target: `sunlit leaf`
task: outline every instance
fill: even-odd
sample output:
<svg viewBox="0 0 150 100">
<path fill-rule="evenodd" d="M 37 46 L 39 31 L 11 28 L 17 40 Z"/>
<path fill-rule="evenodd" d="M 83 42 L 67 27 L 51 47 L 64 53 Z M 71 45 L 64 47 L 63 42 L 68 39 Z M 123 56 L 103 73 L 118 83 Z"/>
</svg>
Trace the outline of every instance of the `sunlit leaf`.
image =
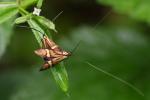
<svg viewBox="0 0 150 100">
<path fill-rule="evenodd" d="M 31 14 L 26 15 L 21 17 L 16 18 L 15 20 L 15 24 L 19 24 L 24 23 L 31 18 Z"/>
<path fill-rule="evenodd" d="M 35 18 L 46 27 L 49 28 L 49 29 L 54 31 L 57 32 L 55 28 L 55 24 L 53 22 L 46 18 L 42 16 L 36 16 Z"/>
<path fill-rule="evenodd" d="M 24 8 L 25 8 L 36 3 L 38 0 L 20 0 L 20 6 Z"/>
<path fill-rule="evenodd" d="M 12 27 L 11 22 L 12 24 L 12 19 L 13 19 L 15 18 L 11 18 L 9 21 L 5 22 L 2 24 L 0 24 L 0 59 L 1 57 L 5 51 L 8 44 L 9 44 L 10 38 L 12 34 Z"/>
<path fill-rule="evenodd" d="M 64 65 L 62 61 L 61 63 L 52 68 L 51 69 L 53 75 L 57 83 L 61 88 L 64 92 L 68 92 L 68 87 L 69 89 L 68 84 L 68 76 Z"/>
<path fill-rule="evenodd" d="M 4 23 L 3 22 L 8 20 L 17 14 L 18 10 L 17 9 L 17 4 L 14 2 L 1 2 L 0 5 L 0 23 Z"/>
<path fill-rule="evenodd" d="M 43 3 L 43 0 L 38 0 L 37 7 L 37 8 L 41 8 Z"/>
<path fill-rule="evenodd" d="M 46 34 L 46 31 L 43 30 L 40 24 L 36 21 L 32 19 L 31 18 L 28 22 L 28 23 L 30 26 L 32 28 L 35 28 L 31 30 L 33 31 L 34 34 L 37 40 L 41 47 L 42 47 L 41 38 L 42 40 L 43 35 L 41 34 Z M 39 31 L 34 30 L 34 29 L 37 29 Z"/>
</svg>

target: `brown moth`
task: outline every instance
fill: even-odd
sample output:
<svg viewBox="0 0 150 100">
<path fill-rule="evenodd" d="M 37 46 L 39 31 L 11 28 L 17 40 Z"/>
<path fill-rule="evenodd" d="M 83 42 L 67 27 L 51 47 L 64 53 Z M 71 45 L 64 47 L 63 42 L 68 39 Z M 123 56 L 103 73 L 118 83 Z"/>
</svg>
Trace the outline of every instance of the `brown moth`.
<svg viewBox="0 0 150 100">
<path fill-rule="evenodd" d="M 52 67 L 60 62 L 65 59 L 69 57 L 68 56 L 72 55 L 71 54 L 70 52 L 67 52 L 63 50 L 53 41 L 46 36 L 44 36 L 42 40 L 42 48 L 37 50 L 35 50 L 35 54 L 36 54 L 44 59 L 45 62 L 44 63 L 40 70 L 40 71 L 48 69 L 48 68 Z"/>
</svg>

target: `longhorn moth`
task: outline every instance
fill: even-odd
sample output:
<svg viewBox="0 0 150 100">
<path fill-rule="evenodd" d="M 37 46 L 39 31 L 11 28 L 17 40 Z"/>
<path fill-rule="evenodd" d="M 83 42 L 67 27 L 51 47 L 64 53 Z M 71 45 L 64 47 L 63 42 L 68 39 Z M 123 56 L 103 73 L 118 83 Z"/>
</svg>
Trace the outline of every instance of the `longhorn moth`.
<svg viewBox="0 0 150 100">
<path fill-rule="evenodd" d="M 42 48 L 40 49 L 35 50 L 35 54 L 36 54 L 44 59 L 45 62 L 44 63 L 40 70 L 40 71 L 45 70 L 51 67 L 52 67 L 60 62 L 65 59 L 69 57 L 68 56 L 72 55 L 71 54 L 70 52 L 67 52 L 63 50 L 53 41 L 46 36 L 44 34 L 42 41 Z"/>
<path fill-rule="evenodd" d="M 45 70 L 51 67 L 54 67 L 54 65 L 58 64 L 58 63 L 67 58 L 76 50 L 79 45 L 81 41 L 80 40 L 76 46 L 75 46 L 71 52 L 68 52 L 61 49 L 52 39 L 48 38 L 48 36 L 47 36 L 42 32 L 41 31 L 34 28 L 29 27 L 25 26 L 20 26 L 16 25 L 16 26 L 24 28 L 28 28 L 36 31 L 42 34 L 43 36 L 41 40 L 42 44 L 42 48 L 38 49 L 34 51 L 36 55 L 37 55 L 43 58 L 44 62 L 43 66 L 41 67 L 40 71 Z"/>
</svg>

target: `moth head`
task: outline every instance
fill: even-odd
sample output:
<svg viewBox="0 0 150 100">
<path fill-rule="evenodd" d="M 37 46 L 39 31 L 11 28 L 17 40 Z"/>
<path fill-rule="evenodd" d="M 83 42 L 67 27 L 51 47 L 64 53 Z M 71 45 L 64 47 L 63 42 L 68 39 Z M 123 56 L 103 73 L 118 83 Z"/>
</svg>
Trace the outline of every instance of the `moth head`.
<svg viewBox="0 0 150 100">
<path fill-rule="evenodd" d="M 47 54 L 45 49 L 39 49 L 34 51 L 36 55 L 37 54 L 39 56 L 43 57 L 47 55 L 45 54 Z"/>
<path fill-rule="evenodd" d="M 64 51 L 62 52 L 64 56 L 70 56 L 72 54 L 69 52 Z"/>
</svg>

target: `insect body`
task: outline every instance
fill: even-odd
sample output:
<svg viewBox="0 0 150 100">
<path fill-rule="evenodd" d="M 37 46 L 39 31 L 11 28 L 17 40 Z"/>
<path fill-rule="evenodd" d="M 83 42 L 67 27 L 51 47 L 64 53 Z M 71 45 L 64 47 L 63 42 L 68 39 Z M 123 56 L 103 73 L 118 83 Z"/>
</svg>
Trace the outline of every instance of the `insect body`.
<svg viewBox="0 0 150 100">
<path fill-rule="evenodd" d="M 60 62 L 65 59 L 69 57 L 68 56 L 72 55 L 71 54 L 70 52 L 67 52 L 63 50 L 56 44 L 55 43 L 55 42 L 50 39 L 46 36 L 44 36 L 42 40 L 42 45 L 43 47 L 41 49 L 35 50 L 35 53 L 39 56 L 43 58 L 45 62 L 44 63 L 40 70 L 40 71 L 45 70 L 51 67 L 52 67 Z"/>
</svg>

